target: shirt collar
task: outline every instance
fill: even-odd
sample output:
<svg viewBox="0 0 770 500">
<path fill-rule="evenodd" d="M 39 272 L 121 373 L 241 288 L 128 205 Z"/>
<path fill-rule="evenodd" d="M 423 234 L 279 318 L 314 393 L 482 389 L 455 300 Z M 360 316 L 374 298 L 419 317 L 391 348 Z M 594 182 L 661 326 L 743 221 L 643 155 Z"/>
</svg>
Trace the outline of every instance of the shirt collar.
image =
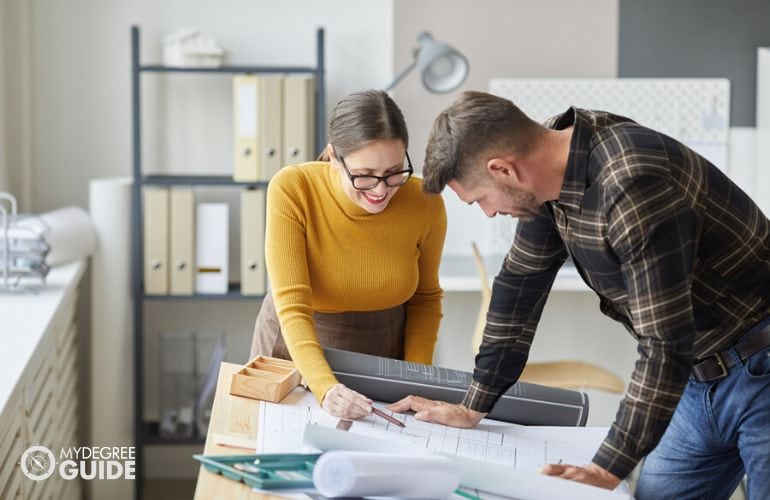
<svg viewBox="0 0 770 500">
<path fill-rule="evenodd" d="M 572 125 L 573 129 L 567 165 L 561 190 L 557 202 L 560 205 L 575 211 L 580 211 L 584 194 L 589 184 L 588 173 L 588 162 L 590 135 L 591 129 L 589 120 L 582 110 L 571 106 L 567 111 L 551 120 L 547 125 L 554 130 L 562 130 Z"/>
</svg>

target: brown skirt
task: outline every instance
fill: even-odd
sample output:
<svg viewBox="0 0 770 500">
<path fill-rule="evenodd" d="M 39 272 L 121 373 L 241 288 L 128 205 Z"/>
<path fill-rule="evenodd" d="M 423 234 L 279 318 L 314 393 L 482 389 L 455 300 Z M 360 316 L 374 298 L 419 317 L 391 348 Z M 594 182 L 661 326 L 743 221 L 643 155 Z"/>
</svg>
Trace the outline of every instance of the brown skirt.
<svg viewBox="0 0 770 500">
<path fill-rule="evenodd" d="M 404 359 L 404 351 L 405 305 L 401 305 L 390 309 L 362 312 L 324 313 L 313 312 L 316 336 L 321 346 L 391 358 Z M 262 303 L 260 312 L 256 320 L 251 348 L 250 359 L 258 355 L 264 355 L 286 359 L 291 359 L 282 335 L 272 295 L 268 293 Z"/>
</svg>

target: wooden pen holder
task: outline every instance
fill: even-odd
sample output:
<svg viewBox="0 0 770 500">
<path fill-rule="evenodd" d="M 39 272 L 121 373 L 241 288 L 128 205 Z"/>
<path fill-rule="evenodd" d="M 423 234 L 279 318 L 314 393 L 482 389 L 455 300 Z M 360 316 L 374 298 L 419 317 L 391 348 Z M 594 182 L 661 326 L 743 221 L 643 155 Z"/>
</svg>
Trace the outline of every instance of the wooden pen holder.
<svg viewBox="0 0 770 500">
<path fill-rule="evenodd" d="M 279 402 L 301 382 L 301 375 L 291 361 L 260 355 L 253 359 L 232 376 L 230 394 L 255 399 L 273 402 Z"/>
</svg>

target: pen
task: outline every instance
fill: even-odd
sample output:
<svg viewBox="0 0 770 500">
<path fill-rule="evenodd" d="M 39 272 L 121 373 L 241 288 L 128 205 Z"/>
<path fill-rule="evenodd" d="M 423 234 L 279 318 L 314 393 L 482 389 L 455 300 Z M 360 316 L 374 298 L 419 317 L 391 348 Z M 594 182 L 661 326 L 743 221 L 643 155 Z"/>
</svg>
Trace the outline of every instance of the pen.
<svg viewBox="0 0 770 500">
<path fill-rule="evenodd" d="M 372 409 L 372 413 L 400 427 L 405 427 L 404 423 L 398 420 L 373 406 Z"/>
</svg>

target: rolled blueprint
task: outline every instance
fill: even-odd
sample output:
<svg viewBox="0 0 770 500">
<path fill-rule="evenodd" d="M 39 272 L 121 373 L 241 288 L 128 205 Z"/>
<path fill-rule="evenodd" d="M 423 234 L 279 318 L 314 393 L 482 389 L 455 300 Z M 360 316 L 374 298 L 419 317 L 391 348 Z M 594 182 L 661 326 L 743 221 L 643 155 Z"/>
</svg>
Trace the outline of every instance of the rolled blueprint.
<svg viewBox="0 0 770 500">
<path fill-rule="evenodd" d="M 393 403 L 411 394 L 458 404 L 463 398 L 472 379 L 472 373 L 452 369 L 345 351 L 326 347 L 324 351 L 325 357 L 337 379 L 347 387 L 378 401 Z M 586 426 L 589 406 L 588 395 L 584 392 L 563 389 L 522 382 L 517 382 L 496 403 L 487 418 L 526 425 L 567 426 Z"/>
<path fill-rule="evenodd" d="M 51 248 L 46 258 L 46 263 L 52 267 L 79 259 L 93 254 L 96 247 L 96 236 L 94 224 L 87 211 L 80 207 L 70 206 L 40 214 L 39 218 L 48 226 L 49 232 L 46 239 Z"/>
<path fill-rule="evenodd" d="M 344 497 L 381 496 L 404 498 L 448 498 L 458 486 L 460 474 L 455 465 L 449 458 L 443 456 L 345 451 L 330 451 L 323 454 L 314 466 L 313 475 L 314 486 L 323 497 Z"/>
</svg>

